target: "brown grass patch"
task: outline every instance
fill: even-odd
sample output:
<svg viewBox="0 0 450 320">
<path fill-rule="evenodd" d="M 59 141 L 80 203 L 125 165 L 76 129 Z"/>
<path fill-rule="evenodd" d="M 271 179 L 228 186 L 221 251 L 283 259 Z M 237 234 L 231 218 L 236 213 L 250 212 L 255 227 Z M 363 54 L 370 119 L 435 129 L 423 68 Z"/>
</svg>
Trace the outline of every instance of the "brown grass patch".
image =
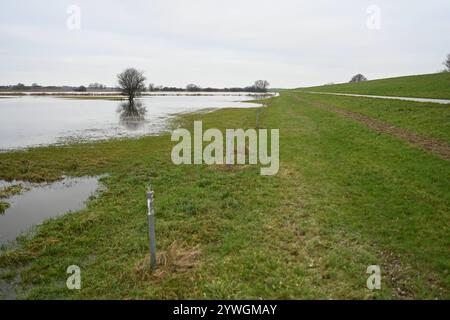
<svg viewBox="0 0 450 320">
<path fill-rule="evenodd" d="M 199 245 L 191 248 L 187 248 L 175 240 L 166 251 L 161 251 L 157 253 L 157 268 L 153 272 L 150 268 L 150 257 L 148 253 L 144 259 L 139 260 L 135 266 L 134 271 L 135 275 L 142 280 L 157 280 L 162 278 L 168 274 L 188 272 L 198 265 L 201 252 Z"/>
</svg>

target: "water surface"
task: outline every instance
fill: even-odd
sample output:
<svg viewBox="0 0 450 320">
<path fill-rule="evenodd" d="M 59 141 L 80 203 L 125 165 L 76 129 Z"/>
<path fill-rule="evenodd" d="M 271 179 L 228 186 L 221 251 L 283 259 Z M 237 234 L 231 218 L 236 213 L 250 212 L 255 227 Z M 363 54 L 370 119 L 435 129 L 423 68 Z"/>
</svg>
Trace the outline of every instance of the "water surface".
<svg viewBox="0 0 450 320">
<path fill-rule="evenodd" d="M 126 137 L 135 137 L 152 134 L 156 134 L 166 129 L 168 120 L 176 113 L 191 112 L 207 108 L 222 108 L 226 107 L 235 108 L 255 107 L 259 104 L 245 102 L 255 98 L 247 95 L 217 95 L 186 96 L 146 96 L 138 99 L 147 112 L 141 117 L 124 121 L 122 103 L 121 101 L 97 99 L 74 99 L 46 96 L 30 96 L 8 97 L 0 100 L 0 150 L 5 151 L 49 144 L 64 143 L 71 141 L 87 141 Z"/>
<path fill-rule="evenodd" d="M 99 185 L 98 177 L 80 177 L 78 178 L 65 178 L 64 180 L 52 183 L 36 184 L 32 184 L 25 182 L 13 182 L 11 183 L 0 180 L 0 188 L 19 183 L 25 186 L 25 190 L 22 194 L 13 196 L 7 199 L 1 200 L 7 202 L 11 205 L 4 214 L 0 214 L 0 245 L 15 239 L 19 235 L 30 230 L 30 228 L 41 223 L 46 219 L 58 216 L 70 211 L 74 211 L 82 209 L 90 196 L 98 189 Z"/>
</svg>

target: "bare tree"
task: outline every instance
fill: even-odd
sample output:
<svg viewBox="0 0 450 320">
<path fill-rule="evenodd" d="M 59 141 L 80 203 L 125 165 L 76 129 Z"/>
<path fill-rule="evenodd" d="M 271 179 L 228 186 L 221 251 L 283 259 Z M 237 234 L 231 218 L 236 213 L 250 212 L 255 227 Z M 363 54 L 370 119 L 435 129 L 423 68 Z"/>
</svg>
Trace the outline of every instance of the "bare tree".
<svg viewBox="0 0 450 320">
<path fill-rule="evenodd" d="M 83 85 L 82 85 L 78 87 L 73 89 L 75 92 L 86 92 L 87 90 L 87 88 Z"/>
<path fill-rule="evenodd" d="M 447 71 L 449 71 L 450 73 L 450 54 L 448 54 L 445 61 L 443 63 L 445 67 L 446 65 Z"/>
<path fill-rule="evenodd" d="M 145 83 L 144 83 L 146 79 L 144 75 L 143 76 L 143 71 L 139 71 L 133 68 L 128 68 L 121 73 L 117 75 L 119 87 L 122 92 L 122 94 L 127 96 L 130 105 L 134 105 L 134 98 L 138 95 L 145 90 Z"/>
<path fill-rule="evenodd" d="M 363 82 L 368 80 L 365 76 L 361 74 L 356 74 L 358 75 L 353 76 L 351 80 L 349 81 L 350 83 Z"/>
<path fill-rule="evenodd" d="M 267 92 L 267 90 L 270 84 L 265 80 L 256 80 L 254 84 L 255 91 L 260 92 Z"/>
<path fill-rule="evenodd" d="M 186 90 L 190 92 L 197 92 L 201 90 L 202 89 L 198 86 L 194 84 L 189 84 L 186 86 Z"/>
<path fill-rule="evenodd" d="M 23 90 L 27 87 L 22 83 L 18 83 L 18 84 L 13 86 L 13 89 L 16 90 Z"/>
</svg>

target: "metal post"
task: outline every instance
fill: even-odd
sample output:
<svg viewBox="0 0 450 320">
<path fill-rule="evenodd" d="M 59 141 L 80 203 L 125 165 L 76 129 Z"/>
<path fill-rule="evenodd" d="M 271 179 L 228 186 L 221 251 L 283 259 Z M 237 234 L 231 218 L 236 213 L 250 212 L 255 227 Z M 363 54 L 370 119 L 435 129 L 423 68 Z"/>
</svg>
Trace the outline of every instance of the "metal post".
<svg viewBox="0 0 450 320">
<path fill-rule="evenodd" d="M 151 191 L 147 193 L 148 213 L 149 232 L 150 256 L 150 266 L 152 270 L 156 268 L 157 263 L 156 256 L 156 250 L 155 229 L 155 224 L 154 207 L 153 203 L 154 197 L 154 193 L 155 192 Z"/>
</svg>

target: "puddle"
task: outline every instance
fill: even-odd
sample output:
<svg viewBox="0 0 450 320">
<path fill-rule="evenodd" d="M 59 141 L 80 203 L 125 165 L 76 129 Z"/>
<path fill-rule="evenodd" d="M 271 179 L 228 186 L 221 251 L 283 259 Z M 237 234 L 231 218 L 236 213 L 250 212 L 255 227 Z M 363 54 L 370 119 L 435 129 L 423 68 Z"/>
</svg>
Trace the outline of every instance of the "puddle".
<svg viewBox="0 0 450 320">
<path fill-rule="evenodd" d="M 11 185 L 22 184 L 25 188 L 23 193 L 19 195 L 15 195 L 2 200 L 9 203 L 10 207 L 0 217 L 0 246 L 5 244 L 10 241 L 15 240 L 17 236 L 28 231 L 34 226 L 41 224 L 44 220 L 61 215 L 70 211 L 74 211 L 82 209 L 85 205 L 86 200 L 99 188 L 99 177 L 90 177 L 68 178 L 54 183 L 36 184 L 21 181 L 7 182 L 0 179 L 0 189 Z"/>
<path fill-rule="evenodd" d="M 8 280 L 0 278 L 0 300 L 16 300 L 17 298 L 17 287 L 19 284 L 21 279 L 19 274 L 17 272 L 13 277 L 12 279 L 8 279 Z M 6 270 L 4 269 L 0 269 L 0 277 Z"/>
</svg>

